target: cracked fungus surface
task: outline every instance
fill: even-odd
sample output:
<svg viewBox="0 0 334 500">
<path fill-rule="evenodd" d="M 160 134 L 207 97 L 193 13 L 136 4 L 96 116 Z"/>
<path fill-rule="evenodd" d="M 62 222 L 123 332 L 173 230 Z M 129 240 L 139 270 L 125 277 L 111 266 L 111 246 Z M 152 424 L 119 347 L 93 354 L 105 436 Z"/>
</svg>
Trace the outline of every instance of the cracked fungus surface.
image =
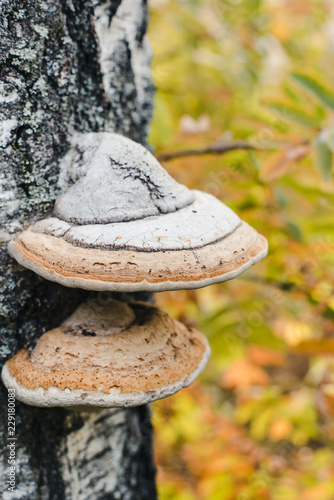
<svg viewBox="0 0 334 500">
<path fill-rule="evenodd" d="M 80 134 L 63 160 L 61 186 L 65 179 L 72 181 L 72 186 L 57 199 L 53 217 L 42 220 L 27 228 L 8 244 L 8 251 L 19 263 L 45 278 L 66 286 L 105 291 L 158 291 L 185 288 L 197 288 L 232 279 L 265 256 L 267 252 L 267 241 L 218 199 L 206 193 L 189 189 L 172 179 L 150 152 L 138 144 L 126 138 L 110 133 Z M 78 170 L 80 174 L 78 178 L 72 172 Z"/>
<path fill-rule="evenodd" d="M 72 317 L 60 327 L 46 333 L 39 340 L 33 352 L 24 348 L 6 363 L 11 376 L 16 378 L 17 382 L 28 389 L 55 387 L 59 389 L 77 389 L 107 393 L 111 390 L 117 390 L 123 393 L 133 393 L 154 391 L 184 379 L 197 369 L 206 351 L 206 340 L 201 333 L 174 320 L 165 312 L 157 308 L 141 303 L 132 303 L 131 307 L 126 306 L 131 312 L 122 314 L 130 319 L 133 311 L 134 319 L 123 329 L 117 333 L 108 333 L 108 318 L 99 319 L 99 333 L 94 332 L 93 324 L 87 327 L 87 322 L 81 322 Z M 75 314 L 80 318 L 80 307 Z"/>
<path fill-rule="evenodd" d="M 63 194 L 56 201 L 54 213 L 61 220 L 77 224 L 102 224 L 134 220 L 165 213 L 171 213 L 192 203 L 193 199 L 193 193 L 183 185 L 176 182 L 164 169 L 150 152 L 141 145 L 129 139 L 116 134 L 108 133 L 99 133 L 94 135 L 93 155 L 85 144 L 89 138 L 79 137 L 77 142 L 64 160 L 72 166 L 77 163 L 84 164 L 85 173 Z"/>
</svg>

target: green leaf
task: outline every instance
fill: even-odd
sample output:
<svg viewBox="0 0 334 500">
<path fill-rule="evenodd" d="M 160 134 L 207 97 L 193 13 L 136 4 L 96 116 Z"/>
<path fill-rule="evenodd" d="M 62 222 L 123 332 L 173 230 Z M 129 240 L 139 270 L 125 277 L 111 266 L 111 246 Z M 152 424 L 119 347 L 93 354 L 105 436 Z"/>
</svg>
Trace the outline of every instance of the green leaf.
<svg viewBox="0 0 334 500">
<path fill-rule="evenodd" d="M 278 102 L 269 102 L 268 105 L 269 107 L 280 114 L 284 118 L 295 122 L 307 127 L 313 128 L 319 126 L 319 118 L 308 114 L 294 106 L 293 106 Z"/>
<path fill-rule="evenodd" d="M 296 224 L 291 221 L 287 221 L 286 223 L 286 227 L 289 234 L 297 241 L 302 242 L 303 240 L 302 233 L 300 229 Z"/>
<path fill-rule="evenodd" d="M 329 124 L 327 136 L 327 144 L 330 150 L 334 153 L 334 121 L 330 121 L 332 122 Z"/>
<path fill-rule="evenodd" d="M 298 73 L 293 73 L 292 76 L 293 79 L 304 88 L 309 91 L 313 94 L 321 101 L 323 105 L 332 110 L 334 110 L 334 93 L 330 90 L 326 88 L 321 84 L 314 79 L 306 75 Z"/>
<path fill-rule="evenodd" d="M 299 103 L 303 101 L 302 97 L 298 91 L 288 82 L 285 82 L 282 87 L 285 94 L 285 95 L 296 103 Z"/>
<path fill-rule="evenodd" d="M 316 165 L 320 172 L 324 180 L 329 180 L 331 177 L 333 158 L 333 154 L 328 146 L 327 141 L 327 130 L 322 130 L 313 142 L 313 145 L 315 156 Z"/>
</svg>

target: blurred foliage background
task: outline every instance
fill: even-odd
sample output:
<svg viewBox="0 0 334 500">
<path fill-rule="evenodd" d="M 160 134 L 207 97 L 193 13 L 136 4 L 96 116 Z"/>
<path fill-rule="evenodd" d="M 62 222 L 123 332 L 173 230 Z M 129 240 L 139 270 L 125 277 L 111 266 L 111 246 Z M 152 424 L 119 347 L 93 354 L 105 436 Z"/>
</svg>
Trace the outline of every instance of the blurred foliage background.
<svg viewBox="0 0 334 500">
<path fill-rule="evenodd" d="M 196 326 L 209 337 L 212 350 L 211 360 L 199 380 L 189 388 L 153 405 L 160 500 L 301 500 L 334 500 L 334 234 L 333 227 L 334 191 L 332 177 L 334 142 L 334 1 L 326 0 L 150 0 L 151 20 L 149 31 L 153 52 L 153 76 L 156 87 L 155 112 L 150 139 L 159 158 L 165 153 L 245 142 L 253 148 L 216 155 L 194 155 L 163 162 L 164 167 L 180 182 L 211 193 L 223 201 L 269 240 L 269 254 L 266 259 L 233 281 L 199 290 L 156 294 L 156 301 L 176 318 Z"/>
</svg>

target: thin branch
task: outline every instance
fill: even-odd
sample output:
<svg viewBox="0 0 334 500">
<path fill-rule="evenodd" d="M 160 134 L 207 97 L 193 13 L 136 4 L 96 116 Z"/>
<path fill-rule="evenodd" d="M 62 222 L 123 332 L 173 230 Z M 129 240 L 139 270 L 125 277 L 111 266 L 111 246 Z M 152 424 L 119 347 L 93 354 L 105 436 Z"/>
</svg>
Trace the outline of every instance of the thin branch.
<svg viewBox="0 0 334 500">
<path fill-rule="evenodd" d="M 168 153 L 162 153 L 159 155 L 157 157 L 159 161 L 168 161 L 172 159 L 190 156 L 196 156 L 210 154 L 223 154 L 231 151 L 238 150 L 255 150 L 256 148 L 250 144 L 246 142 L 238 142 L 230 144 L 214 144 L 210 146 L 200 149 L 188 150 L 184 150 L 176 151 Z"/>
</svg>

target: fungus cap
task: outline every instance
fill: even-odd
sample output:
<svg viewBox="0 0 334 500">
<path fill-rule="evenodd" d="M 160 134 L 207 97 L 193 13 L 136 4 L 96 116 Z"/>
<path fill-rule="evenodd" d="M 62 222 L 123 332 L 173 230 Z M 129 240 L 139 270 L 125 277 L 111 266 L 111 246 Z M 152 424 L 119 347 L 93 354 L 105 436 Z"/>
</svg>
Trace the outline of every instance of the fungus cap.
<svg viewBox="0 0 334 500">
<path fill-rule="evenodd" d="M 127 304 L 115 300 L 106 305 L 100 305 L 93 301 L 89 301 L 79 307 L 74 314 L 59 327 L 42 335 L 33 351 L 22 349 L 3 366 L 2 379 L 6 387 L 15 389 L 15 398 L 33 406 L 78 406 L 82 405 L 108 407 L 125 407 L 136 406 L 172 395 L 192 382 L 204 368 L 209 357 L 210 349 L 207 340 L 201 333 L 174 320 L 165 312 L 158 308 L 147 304 L 138 302 Z"/>
<path fill-rule="evenodd" d="M 267 244 L 266 239 L 244 222 L 230 209 L 212 195 L 188 189 L 171 178 L 158 162 L 143 146 L 116 134 L 100 133 L 81 135 L 63 162 L 60 185 L 74 184 L 56 201 L 53 217 L 38 222 L 25 230 L 9 243 L 9 253 L 21 264 L 47 279 L 57 282 L 65 286 L 104 291 L 156 291 L 197 288 L 234 278 L 267 254 Z"/>
</svg>

